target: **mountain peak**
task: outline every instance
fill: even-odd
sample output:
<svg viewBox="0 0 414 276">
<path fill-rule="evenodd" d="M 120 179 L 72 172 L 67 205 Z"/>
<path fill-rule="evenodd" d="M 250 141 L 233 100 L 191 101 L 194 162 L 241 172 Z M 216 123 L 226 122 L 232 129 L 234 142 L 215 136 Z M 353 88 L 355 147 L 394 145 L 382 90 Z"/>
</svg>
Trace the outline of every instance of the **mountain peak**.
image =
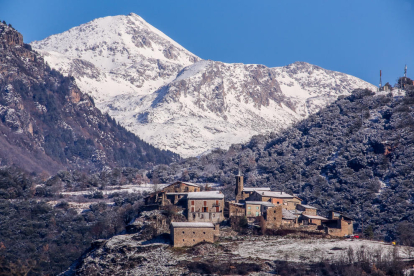
<svg viewBox="0 0 414 276">
<path fill-rule="evenodd" d="M 356 88 L 375 87 L 363 81 L 348 75 L 327 70 L 305 62 L 297 62 L 283 67 L 269 68 L 263 65 L 235 63 L 233 64 L 201 59 L 191 53 L 136 14 L 132 13 L 128 15 L 100 18 L 60 34 L 32 44 L 34 48 L 39 50 L 52 67 L 75 77 L 82 90 L 93 96 L 98 107 L 112 116 L 133 132 L 139 134 L 144 140 L 164 149 L 169 149 L 185 156 L 195 156 L 216 147 L 226 148 L 232 144 L 247 141 L 253 135 L 280 130 L 318 110 L 334 100 L 340 95 L 347 95 Z"/>
</svg>

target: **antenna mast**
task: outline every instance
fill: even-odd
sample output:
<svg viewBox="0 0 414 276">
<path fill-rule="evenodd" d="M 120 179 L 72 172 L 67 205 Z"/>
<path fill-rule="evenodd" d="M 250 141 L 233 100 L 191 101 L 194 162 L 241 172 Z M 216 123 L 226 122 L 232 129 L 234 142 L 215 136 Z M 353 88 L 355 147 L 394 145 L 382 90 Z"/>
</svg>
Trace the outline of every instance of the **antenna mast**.
<svg viewBox="0 0 414 276">
<path fill-rule="evenodd" d="M 380 82 L 379 87 L 381 91 L 382 85 L 382 70 L 380 70 Z"/>
<path fill-rule="evenodd" d="M 404 74 L 404 78 L 408 77 L 407 76 L 407 65 L 405 65 Z"/>
</svg>

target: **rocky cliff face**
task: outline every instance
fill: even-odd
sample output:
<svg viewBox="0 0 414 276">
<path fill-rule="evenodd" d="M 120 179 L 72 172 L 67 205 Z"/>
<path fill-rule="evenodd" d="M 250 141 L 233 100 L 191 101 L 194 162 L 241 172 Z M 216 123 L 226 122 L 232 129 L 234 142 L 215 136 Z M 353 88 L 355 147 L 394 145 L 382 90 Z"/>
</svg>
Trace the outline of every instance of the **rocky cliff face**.
<svg viewBox="0 0 414 276">
<path fill-rule="evenodd" d="M 0 165 L 8 165 L 15 164 L 30 171 L 52 173 L 62 169 L 75 168 L 83 170 L 88 169 L 98 170 L 110 166 L 117 166 L 127 165 L 141 167 L 145 166 L 148 162 L 157 163 L 164 163 L 172 160 L 173 154 L 155 149 L 121 127 L 108 116 L 101 113 L 95 106 L 91 97 L 81 92 L 73 77 L 64 77 L 56 71 L 48 67 L 41 56 L 32 50 L 30 46 L 23 43 L 22 35 L 12 28 L 0 22 L 0 159 Z"/>
<path fill-rule="evenodd" d="M 201 60 L 135 14 L 131 15 L 100 18 L 44 40 L 32 43 L 33 47 L 39 50 L 51 66 L 68 75 L 73 75 L 82 89 L 93 97 L 101 110 L 107 112 L 124 126 L 150 143 L 164 149 L 172 150 L 184 156 L 194 156 L 218 147 L 227 148 L 234 143 L 246 142 L 254 135 L 278 131 L 314 113 L 333 101 L 340 95 L 347 95 L 356 88 L 376 88 L 372 85 L 352 76 L 324 69 L 307 63 L 299 62 L 284 67 L 270 68 L 262 65 L 228 64 L 215 61 Z"/>
</svg>

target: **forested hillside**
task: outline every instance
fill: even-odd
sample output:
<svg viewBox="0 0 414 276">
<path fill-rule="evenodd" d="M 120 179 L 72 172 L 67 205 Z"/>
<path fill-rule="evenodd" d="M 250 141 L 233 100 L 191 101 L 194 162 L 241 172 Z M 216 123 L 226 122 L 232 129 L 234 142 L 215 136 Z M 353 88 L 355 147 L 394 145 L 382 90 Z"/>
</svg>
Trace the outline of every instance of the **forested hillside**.
<svg viewBox="0 0 414 276">
<path fill-rule="evenodd" d="M 0 22 L 0 165 L 16 165 L 30 172 L 53 174 L 62 169 L 93 170 L 101 170 L 108 167 L 125 166 L 140 168 L 151 168 L 152 164 L 169 163 L 178 156 L 171 152 L 157 149 L 142 140 L 121 126 L 107 115 L 103 114 L 96 108 L 92 98 L 81 92 L 77 86 L 73 77 L 64 77 L 58 72 L 50 68 L 39 54 L 31 50 L 31 46 L 23 43 L 23 36 L 10 26 Z"/>
<path fill-rule="evenodd" d="M 394 240 L 399 222 L 407 221 L 413 222 L 414 214 L 414 147 L 414 113 L 412 109 L 414 102 L 414 88 L 410 86 L 405 97 L 395 97 L 391 94 L 378 96 L 368 90 L 355 90 L 351 96 L 341 97 L 335 102 L 321 111 L 282 133 L 265 136 L 254 136 L 249 143 L 242 145 L 233 145 L 228 151 L 218 150 L 200 158 L 191 158 L 167 166 L 159 165 L 149 176 L 161 182 L 167 182 L 177 178 L 201 182 L 217 182 L 225 185 L 224 190 L 229 199 L 234 197 L 235 180 L 234 175 L 240 167 L 245 177 L 246 186 L 268 186 L 274 189 L 297 194 L 307 203 L 318 207 L 324 214 L 331 209 L 348 213 L 355 218 L 358 229 L 372 225 L 377 236 Z"/>
</svg>

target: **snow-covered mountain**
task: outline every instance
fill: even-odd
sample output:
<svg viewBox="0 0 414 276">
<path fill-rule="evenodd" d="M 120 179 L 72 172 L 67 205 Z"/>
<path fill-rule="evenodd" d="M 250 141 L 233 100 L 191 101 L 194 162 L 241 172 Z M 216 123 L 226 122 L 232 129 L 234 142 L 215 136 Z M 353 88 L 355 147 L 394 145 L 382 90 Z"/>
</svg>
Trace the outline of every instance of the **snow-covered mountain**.
<svg viewBox="0 0 414 276">
<path fill-rule="evenodd" d="M 81 90 L 93 96 L 98 107 L 109 114 L 144 140 L 163 149 L 168 149 L 185 156 L 194 156 L 218 147 L 226 148 L 232 144 L 248 141 L 253 135 L 280 130 L 318 110 L 334 100 L 340 95 L 346 95 L 356 88 L 365 88 L 376 89 L 373 85 L 352 76 L 328 70 L 303 62 L 297 62 L 287 66 L 272 68 L 261 65 L 231 64 L 207 60 L 202 60 L 147 23 L 135 13 L 127 16 L 119 16 L 100 18 L 44 40 L 31 43 L 33 47 L 42 53 L 50 66 L 66 74 L 74 75 Z"/>
</svg>

